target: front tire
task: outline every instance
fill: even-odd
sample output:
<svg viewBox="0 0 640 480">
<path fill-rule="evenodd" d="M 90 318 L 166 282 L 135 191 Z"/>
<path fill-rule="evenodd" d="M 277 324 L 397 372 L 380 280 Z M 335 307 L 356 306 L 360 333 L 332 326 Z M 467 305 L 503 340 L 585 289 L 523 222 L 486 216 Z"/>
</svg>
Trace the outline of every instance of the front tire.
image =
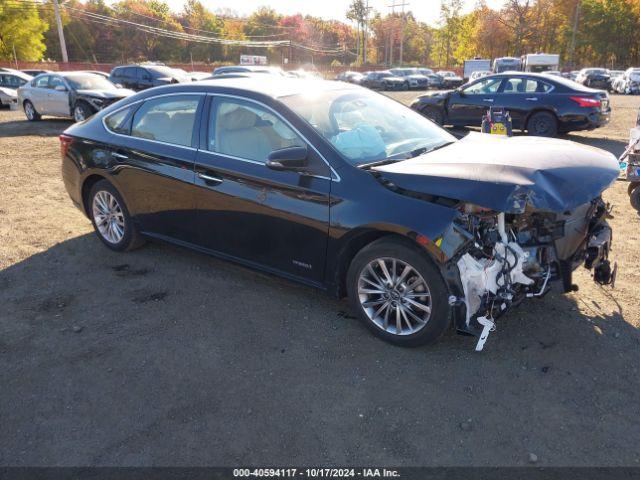
<svg viewBox="0 0 640 480">
<path fill-rule="evenodd" d="M 75 122 L 80 122 L 85 120 L 90 117 L 94 113 L 86 103 L 82 102 L 77 102 L 73 109 L 73 117 Z"/>
<path fill-rule="evenodd" d="M 144 242 L 139 233 L 120 194 L 112 184 L 105 180 L 101 180 L 94 184 L 90 191 L 87 203 L 88 211 L 98 238 L 110 249 L 116 251 L 129 251 L 141 246 Z"/>
<path fill-rule="evenodd" d="M 533 114 L 529 119 L 527 123 L 527 130 L 529 135 L 545 137 L 556 137 L 558 126 L 556 117 L 550 112 L 541 111 Z"/>
<path fill-rule="evenodd" d="M 447 289 L 439 271 L 425 253 L 404 240 L 393 238 L 384 238 L 372 243 L 360 251 L 352 261 L 347 274 L 347 292 L 352 307 L 357 316 L 375 335 L 392 344 L 408 347 L 413 347 L 428 344 L 437 340 L 449 326 L 449 311 Z"/>
<path fill-rule="evenodd" d="M 26 116 L 29 121 L 39 121 L 41 118 L 41 116 L 36 110 L 32 103 L 28 100 L 26 101 L 25 101 L 23 105 L 24 111 Z"/>
<path fill-rule="evenodd" d="M 444 121 L 444 116 L 443 112 L 439 109 L 434 107 L 425 107 L 421 112 L 425 117 L 438 125 L 443 125 Z"/>
</svg>

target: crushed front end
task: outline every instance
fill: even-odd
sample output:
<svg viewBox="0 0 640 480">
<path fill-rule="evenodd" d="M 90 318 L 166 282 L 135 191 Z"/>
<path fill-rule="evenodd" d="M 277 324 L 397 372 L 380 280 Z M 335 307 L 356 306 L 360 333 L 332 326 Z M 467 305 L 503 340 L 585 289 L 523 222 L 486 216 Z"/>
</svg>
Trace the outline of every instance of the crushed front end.
<svg viewBox="0 0 640 480">
<path fill-rule="evenodd" d="M 581 265 L 593 271 L 593 280 L 602 285 L 614 284 L 616 268 L 609 261 L 612 235 L 607 219 L 610 215 L 608 206 L 598 197 L 588 203 L 581 205 L 569 212 L 559 213 L 538 210 L 528 207 L 521 213 L 503 213 L 467 204 L 463 204 L 449 234 L 456 237 L 459 247 L 447 264 L 449 283 L 455 293 L 448 299 L 453 309 L 458 330 L 478 336 L 477 351 L 481 350 L 498 317 L 527 298 L 544 296 L 555 282 L 560 282 L 564 292 L 578 290 L 572 281 L 572 271 Z"/>
</svg>

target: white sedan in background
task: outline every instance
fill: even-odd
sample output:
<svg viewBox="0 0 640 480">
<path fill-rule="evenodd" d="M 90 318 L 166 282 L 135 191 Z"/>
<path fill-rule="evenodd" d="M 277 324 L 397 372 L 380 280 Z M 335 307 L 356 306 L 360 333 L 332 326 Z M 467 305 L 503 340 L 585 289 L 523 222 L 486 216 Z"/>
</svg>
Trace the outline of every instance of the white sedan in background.
<svg viewBox="0 0 640 480">
<path fill-rule="evenodd" d="M 16 70 L 6 69 L 0 71 L 0 106 L 4 106 L 8 105 L 12 109 L 17 107 L 18 97 L 17 89 L 31 80 L 33 77 Z"/>
</svg>

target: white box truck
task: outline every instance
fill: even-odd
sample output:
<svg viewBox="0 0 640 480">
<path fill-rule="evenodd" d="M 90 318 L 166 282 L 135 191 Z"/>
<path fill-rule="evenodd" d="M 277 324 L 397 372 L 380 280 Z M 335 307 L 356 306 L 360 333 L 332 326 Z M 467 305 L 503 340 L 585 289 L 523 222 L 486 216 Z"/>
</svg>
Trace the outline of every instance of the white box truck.
<svg viewBox="0 0 640 480">
<path fill-rule="evenodd" d="M 472 59 L 470 60 L 465 60 L 463 68 L 463 77 L 465 80 L 469 79 L 472 73 L 476 71 L 491 71 L 491 59 Z"/>
<path fill-rule="evenodd" d="M 542 72 L 559 69 L 560 57 L 558 54 L 536 53 L 538 54 L 527 54 L 522 56 L 522 70 L 529 72 Z"/>
<path fill-rule="evenodd" d="M 493 67 L 492 69 L 493 73 L 500 73 L 508 71 L 519 71 L 521 68 L 521 59 L 514 57 L 499 57 L 493 60 Z"/>
</svg>

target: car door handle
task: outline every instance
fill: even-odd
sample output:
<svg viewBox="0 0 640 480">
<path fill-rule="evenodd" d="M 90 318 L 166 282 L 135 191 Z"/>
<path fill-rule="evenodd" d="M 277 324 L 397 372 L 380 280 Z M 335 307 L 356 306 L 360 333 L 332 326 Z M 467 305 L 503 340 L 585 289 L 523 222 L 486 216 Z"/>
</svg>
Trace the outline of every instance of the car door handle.
<svg viewBox="0 0 640 480">
<path fill-rule="evenodd" d="M 536 101 L 539 99 L 536 97 L 527 97 L 526 100 L 529 101 Z"/>
<path fill-rule="evenodd" d="M 494 99 L 490 98 L 484 98 L 483 100 L 484 102 L 488 102 L 493 103 L 494 101 Z"/>
<path fill-rule="evenodd" d="M 112 156 L 120 159 L 128 159 L 128 156 L 119 153 L 114 152 L 113 151 Z"/>
<path fill-rule="evenodd" d="M 223 182 L 223 179 L 218 177 L 213 176 L 202 173 L 198 173 L 197 176 L 202 179 L 206 182 L 216 183 L 218 184 Z"/>
</svg>

